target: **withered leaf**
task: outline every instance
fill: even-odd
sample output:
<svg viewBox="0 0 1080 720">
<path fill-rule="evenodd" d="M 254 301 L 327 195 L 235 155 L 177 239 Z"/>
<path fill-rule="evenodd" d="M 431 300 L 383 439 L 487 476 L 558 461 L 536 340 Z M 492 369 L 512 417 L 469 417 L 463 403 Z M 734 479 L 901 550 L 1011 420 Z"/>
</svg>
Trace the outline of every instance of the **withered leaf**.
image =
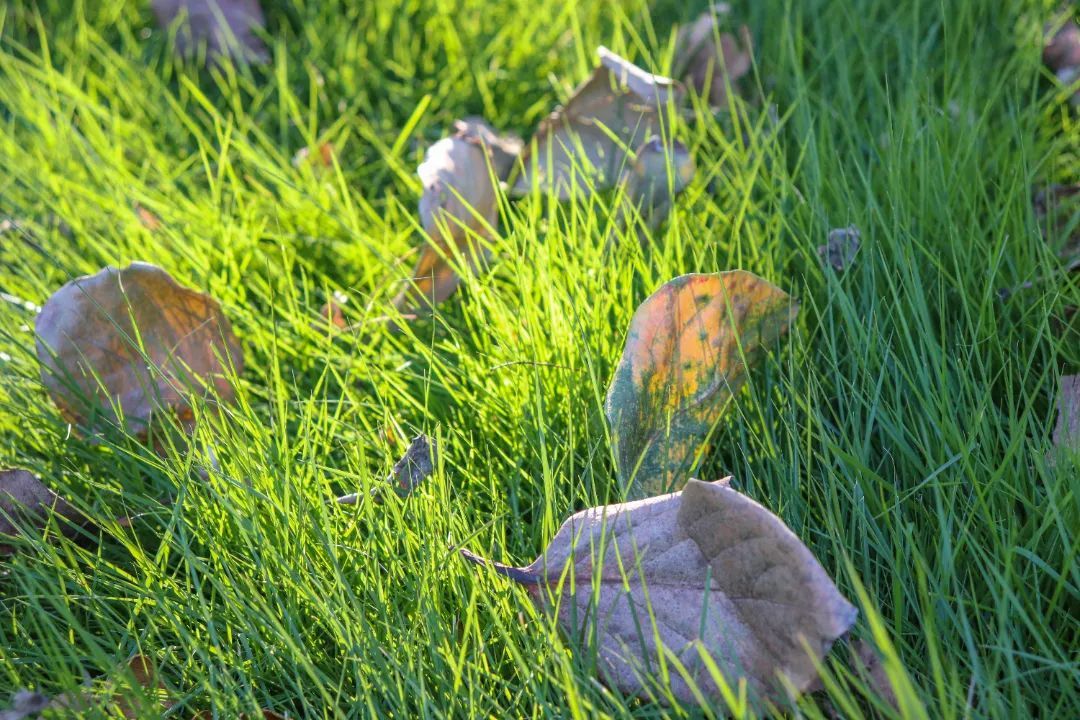
<svg viewBox="0 0 1080 720">
<path fill-rule="evenodd" d="M 8 710 L 0 711 L 0 720 L 22 720 L 36 716 L 48 707 L 50 700 L 47 696 L 24 689 L 14 693 L 11 702 L 11 706 Z"/>
<path fill-rule="evenodd" d="M 207 59 L 212 59 L 225 55 L 251 62 L 265 62 L 269 57 L 269 52 L 257 33 L 265 27 L 265 19 L 259 0 L 152 0 L 151 5 L 160 28 L 168 29 L 179 19 L 175 42 L 177 52 L 183 55 L 193 55 L 204 43 L 207 50 Z"/>
<path fill-rule="evenodd" d="M 567 199 L 576 188 L 588 192 L 613 187 L 629 164 L 628 155 L 654 135 L 661 134 L 661 111 L 670 99 L 678 100 L 683 92 L 681 86 L 670 79 L 649 73 L 603 47 L 598 50 L 601 63 L 588 80 L 577 88 L 565 106 L 557 109 L 541 123 L 531 145 L 522 153 L 522 167 L 513 188 L 516 194 L 528 193 L 534 187 L 552 191 L 561 199 Z"/>
<path fill-rule="evenodd" d="M 210 401 L 231 401 L 235 394 L 227 371 L 243 372 L 242 350 L 218 302 L 205 294 L 181 286 L 165 271 L 147 263 L 134 263 L 121 270 L 109 266 L 96 274 L 71 280 L 49 298 L 36 320 L 37 348 L 44 386 L 67 420 L 94 433 L 109 425 L 121 425 L 139 433 L 145 432 L 153 414 L 167 407 L 186 425 L 191 421 L 193 396 L 201 396 Z"/>
<path fill-rule="evenodd" d="M 529 584 L 530 595 L 541 607 L 554 607 L 560 627 L 574 640 L 595 644 L 600 672 L 605 681 L 627 694 L 646 696 L 655 680 L 662 648 L 677 657 L 690 679 L 706 698 L 720 700 L 721 693 L 702 656 L 709 655 L 731 687 L 744 678 L 755 697 L 781 700 L 788 697 L 780 676 L 801 693 L 817 678 L 815 664 L 854 623 L 858 611 L 842 595 L 809 550 L 773 513 L 729 487 L 726 479 L 713 484 L 691 479 L 683 491 L 633 502 L 592 508 L 573 515 L 564 523 L 543 554 L 527 568 L 495 567 L 500 573 Z M 697 704 L 690 685 L 680 672 L 670 669 L 670 692 L 680 703 Z"/>
<path fill-rule="evenodd" d="M 1057 17 L 1046 24 L 1044 30 L 1043 62 L 1055 75 L 1062 85 L 1071 86 L 1080 76 L 1080 27 L 1070 15 Z M 1071 97 L 1072 104 L 1080 103 L 1080 90 Z"/>
<path fill-rule="evenodd" d="M 497 191 L 499 182 L 505 180 L 520 149 L 520 140 L 510 136 L 498 136 L 483 120 L 471 118 L 455 123 L 455 134 L 430 147 L 418 171 L 424 190 L 419 206 L 420 218 L 427 238 L 412 273 L 412 281 L 396 297 L 393 304 L 402 314 L 417 314 L 429 312 L 433 306 L 449 297 L 458 287 L 460 279 L 450 263 L 454 251 L 461 253 L 472 272 L 487 258 L 481 240 L 490 236 L 498 221 Z"/>
<path fill-rule="evenodd" d="M 842 272 L 853 262 L 860 246 L 861 234 L 856 226 L 852 225 L 845 228 L 834 229 L 829 232 L 826 244 L 818 246 L 817 251 L 819 257 L 824 264 L 837 272 Z"/>
<path fill-rule="evenodd" d="M 22 469 L 0 469 L 0 536 L 13 536 L 19 533 L 18 518 L 24 517 L 39 526 L 43 526 L 51 512 L 62 518 L 73 521 L 81 521 L 81 514 L 65 500 L 43 484 L 38 477 L 29 471 Z M 0 555 L 10 554 L 12 548 L 0 543 Z"/>
<path fill-rule="evenodd" d="M 331 297 L 322 307 L 319 312 L 321 322 L 313 323 L 313 328 L 319 330 L 323 329 L 328 325 L 339 330 L 343 330 L 347 328 L 348 324 L 344 312 L 344 307 L 348 302 L 348 296 L 338 291 L 334 291 Z"/>
<path fill-rule="evenodd" d="M 798 312 L 798 304 L 779 288 L 747 271 L 731 271 L 715 274 L 687 274 L 665 284 L 639 306 L 631 322 L 623 354 L 607 394 L 606 412 L 613 435 L 619 480 L 633 498 L 677 490 L 675 483 L 686 476 L 703 442 L 745 380 L 749 369 L 787 330 Z"/>
<path fill-rule="evenodd" d="M 856 671 L 868 685 L 869 689 L 888 705 L 894 709 L 898 707 L 897 697 L 891 681 L 887 673 L 881 656 L 871 643 L 861 639 L 853 644 L 851 650 L 852 663 Z"/>
<path fill-rule="evenodd" d="M 740 28 L 740 39 L 736 39 L 731 33 L 719 31 L 721 20 L 729 11 L 727 4 L 718 4 L 699 16 L 693 23 L 680 29 L 676 42 L 676 56 L 674 62 L 677 76 L 701 95 L 714 107 L 725 107 L 728 103 L 727 95 L 729 86 L 733 87 L 752 68 L 752 38 L 746 25 Z"/>
<path fill-rule="evenodd" d="M 408 496 L 428 477 L 434 472 L 436 459 L 434 445 L 426 435 L 420 434 L 413 439 L 405 453 L 393 467 L 387 482 L 401 498 Z M 337 498 L 337 503 L 351 505 L 358 503 L 359 495 L 354 493 Z M 372 492 L 372 498 L 377 502 L 381 500 L 381 491 L 375 488 Z"/>
<path fill-rule="evenodd" d="M 635 215 L 641 218 L 643 225 L 638 234 L 640 242 L 645 243 L 649 240 L 651 232 L 656 230 L 666 219 L 677 197 L 689 185 L 696 171 L 694 160 L 685 146 L 679 141 L 663 142 L 660 137 L 654 136 L 636 151 L 633 165 L 624 175 L 623 184 L 625 201 L 628 206 L 621 208 L 616 227 L 616 233 L 631 224 Z"/>
<path fill-rule="evenodd" d="M 293 155 L 292 164 L 296 169 L 306 165 L 317 168 L 329 168 L 333 166 L 334 162 L 335 150 L 333 144 L 329 142 L 320 142 L 315 146 L 314 150 L 309 146 L 302 148 Z"/>
<path fill-rule="evenodd" d="M 134 209 L 141 224 L 148 230 L 152 232 L 159 230 L 163 225 L 162 221 L 152 212 L 141 205 L 136 204 Z"/>
<path fill-rule="evenodd" d="M 1060 377 L 1057 405 L 1058 419 L 1053 434 L 1053 445 L 1059 449 L 1070 449 L 1074 451 L 1080 451 L 1080 375 L 1069 375 Z"/>
</svg>

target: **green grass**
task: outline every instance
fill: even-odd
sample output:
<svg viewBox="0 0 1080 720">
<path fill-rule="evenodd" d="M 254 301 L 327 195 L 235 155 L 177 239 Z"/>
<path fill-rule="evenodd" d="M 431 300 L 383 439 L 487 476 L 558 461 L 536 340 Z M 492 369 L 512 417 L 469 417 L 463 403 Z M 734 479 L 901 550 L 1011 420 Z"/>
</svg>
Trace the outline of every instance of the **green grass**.
<svg viewBox="0 0 1080 720">
<path fill-rule="evenodd" d="M 671 61 L 674 24 L 694 18 L 705 3 L 392 0 L 385 2 L 266 1 L 274 64 L 255 69 L 175 67 L 144 3 L 11 0 L 0 13 L 0 213 L 21 219 L 29 234 L 0 236 L 0 291 L 40 304 L 68 278 L 132 260 L 148 260 L 221 299 L 247 352 L 240 402 L 222 423 L 205 417 L 192 443 L 158 455 L 122 436 L 95 446 L 71 434 L 41 388 L 27 309 L 0 303 L 0 465 L 28 466 L 102 522 L 83 542 L 25 539 L 17 556 L 0 562 L 0 701 L 18 687 L 57 693 L 114 668 L 137 650 L 157 656 L 182 718 L 209 708 L 225 719 L 265 705 L 303 717 L 634 717 L 724 715 L 723 708 L 674 710 L 617 696 L 517 588 L 456 558 L 460 544 L 504 562 L 530 562 L 572 510 L 620 500 L 601 403 L 634 308 L 661 283 L 683 273 L 748 268 L 798 295 L 804 308 L 789 341 L 757 371 L 716 433 L 700 477 L 736 476 L 735 485 L 783 517 L 861 609 L 856 633 L 892 647 L 911 681 L 899 716 L 939 718 L 1080 717 L 1080 465 L 1047 462 L 1058 374 L 1080 371 L 1080 331 L 1056 320 L 1080 299 L 1080 275 L 1052 274 L 1061 264 L 1039 234 L 1029 201 L 1033 183 L 1080 180 L 1080 126 L 1040 66 L 1040 29 L 1051 8 L 1040 3 L 957 0 L 763 0 L 733 3 L 756 37 L 755 99 L 715 117 L 696 101 L 694 119 L 675 128 L 697 158 L 698 176 L 652 247 L 603 251 L 612 212 L 605 197 L 557 205 L 540 196 L 506 204 L 492 272 L 472 279 L 433 318 L 394 336 L 379 322 L 412 261 L 397 261 L 419 243 L 415 165 L 455 118 L 471 113 L 524 135 L 589 72 L 600 43 L 662 73 Z M 440 470 L 409 500 L 335 508 L 328 497 L 377 485 L 415 431 L 439 437 Z M 805 697 L 791 715 L 856 717 L 875 713 L 840 646 L 828 662 L 827 692 Z M 864 237 L 856 266 L 841 275 L 820 268 L 815 251 L 831 228 L 856 223 Z M 360 331 L 333 338 L 310 325 L 333 290 L 347 291 Z M 294 151 L 322 137 L 339 147 L 339 166 L 322 175 L 290 165 Z M 135 203 L 160 216 L 165 227 L 153 233 L 139 224 Z M 1002 301 L 997 291 L 1050 276 Z M 107 518 L 139 513 L 130 530 Z"/>
</svg>

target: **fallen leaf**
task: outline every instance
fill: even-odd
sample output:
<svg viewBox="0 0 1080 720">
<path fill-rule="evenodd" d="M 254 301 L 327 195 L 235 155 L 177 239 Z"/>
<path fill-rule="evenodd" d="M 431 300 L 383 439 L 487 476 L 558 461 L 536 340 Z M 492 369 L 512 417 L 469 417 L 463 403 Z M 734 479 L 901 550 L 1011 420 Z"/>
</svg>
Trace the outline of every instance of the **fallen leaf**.
<svg viewBox="0 0 1080 720">
<path fill-rule="evenodd" d="M 856 226 L 852 225 L 845 228 L 834 229 L 829 232 L 826 244 L 818 246 L 817 251 L 819 257 L 823 263 L 837 272 L 841 272 L 851 265 L 860 247 L 861 234 Z"/>
<path fill-rule="evenodd" d="M 705 98 L 712 107 L 725 107 L 728 103 L 728 86 L 732 87 L 752 68 L 752 36 L 745 25 L 740 28 L 740 41 L 729 32 L 720 32 L 721 19 L 729 13 L 730 9 L 726 4 L 718 4 L 699 16 L 693 23 L 680 29 L 676 42 L 676 53 L 674 64 L 676 75 Z"/>
<path fill-rule="evenodd" d="M 409 495 L 428 477 L 434 472 L 435 462 L 435 447 L 426 435 L 420 434 L 413 439 L 405 453 L 393 467 L 391 473 L 386 482 L 391 485 L 400 498 Z M 337 498 L 336 503 L 351 505 L 358 502 L 359 494 L 355 493 Z M 371 496 L 377 502 L 381 502 L 381 493 L 379 489 L 373 489 Z"/>
<path fill-rule="evenodd" d="M 565 106 L 557 109 L 541 123 L 534 137 L 535 144 L 526 148 L 522 155 L 522 167 L 513 188 L 516 194 L 525 194 L 537 187 L 544 191 L 553 190 L 559 199 L 568 199 L 575 187 L 585 192 L 613 187 L 629 164 L 628 155 L 648 138 L 661 133 L 661 111 L 669 99 L 680 100 L 683 88 L 671 79 L 651 74 L 601 46 L 598 51 L 601 63 L 588 80 L 577 88 Z"/>
<path fill-rule="evenodd" d="M 1065 86 L 1071 86 L 1080 76 L 1080 27 L 1071 16 L 1059 16 L 1044 26 L 1044 43 L 1042 56 L 1044 64 L 1054 73 L 1060 83 Z M 1080 90 L 1071 97 L 1072 104 L 1080 103 Z"/>
<path fill-rule="evenodd" d="M 785 333 L 797 314 L 798 304 L 783 291 L 746 270 L 714 274 L 687 274 L 665 284 L 639 306 L 629 327 L 625 349 L 607 393 L 606 412 L 613 435 L 618 476 L 629 497 L 641 497 L 675 490 L 674 482 L 687 476 L 697 452 L 745 380 L 749 368 Z"/>
<path fill-rule="evenodd" d="M 486 259 L 486 251 L 479 246 L 478 239 L 487 238 L 498 223 L 497 186 L 509 173 L 521 141 L 510 136 L 500 137 L 481 120 L 473 118 L 455 123 L 455 134 L 438 142 L 429 148 L 418 171 L 424 190 L 419 205 L 419 212 L 427 240 L 412 273 L 412 280 L 393 301 L 395 308 L 403 314 L 429 313 L 433 306 L 449 297 L 458 287 L 460 280 L 449 261 L 455 251 L 463 254 L 472 272 Z"/>
<path fill-rule="evenodd" d="M 321 322 L 313 323 L 314 330 L 321 330 L 329 325 L 339 330 L 343 330 L 347 328 L 347 322 L 344 313 L 344 307 L 348 302 L 348 296 L 338 291 L 334 291 L 333 295 L 322 307 L 319 312 Z"/>
<path fill-rule="evenodd" d="M 140 205 L 136 204 L 135 209 L 136 214 L 141 224 L 151 232 L 159 230 L 163 225 L 160 219 L 153 213 Z"/>
<path fill-rule="evenodd" d="M 5 711 L 0 711 L 0 720 L 22 720 L 36 716 L 48 707 L 50 700 L 47 696 L 24 689 L 14 693 L 11 702 L 11 708 Z"/>
<path fill-rule="evenodd" d="M 595 644 L 602 679 L 626 694 L 647 697 L 664 649 L 674 655 L 705 698 L 719 701 L 722 695 L 702 655 L 712 659 L 730 687 L 744 680 L 755 697 L 782 700 L 789 696 L 780 676 L 797 692 L 803 692 L 817 677 L 815 665 L 854 623 L 858 610 L 845 600 L 820 564 L 780 519 L 754 501 L 730 488 L 726 479 L 713 484 L 691 479 L 683 491 L 633 502 L 592 508 L 573 515 L 564 523 L 543 554 L 525 569 L 492 564 L 496 571 L 526 585 L 534 602 L 544 608 L 554 608 L 561 628 L 575 641 Z M 669 664 L 671 693 L 678 702 L 694 706 L 699 702 L 686 679 Z"/>
<path fill-rule="evenodd" d="M 652 233 L 666 220 L 677 197 L 689 185 L 696 171 L 694 160 L 685 146 L 677 140 L 666 144 L 656 135 L 636 151 L 633 165 L 625 174 L 622 182 L 626 204 L 620 210 L 615 233 L 630 225 L 635 215 L 641 218 L 643 227 L 638 230 L 639 242 L 647 243 Z"/>
<path fill-rule="evenodd" d="M 335 153 L 334 146 L 329 142 L 321 142 L 316 147 L 316 151 L 313 155 L 311 147 L 305 147 L 300 149 L 292 158 L 292 165 L 297 168 L 307 164 L 318 167 L 329 168 L 333 166 Z"/>
<path fill-rule="evenodd" d="M 252 62 L 265 62 L 270 57 L 267 49 L 257 33 L 265 27 L 265 19 L 259 0 L 152 0 L 151 4 L 159 26 L 168 30 L 177 20 L 181 20 L 176 33 L 175 45 L 178 53 L 188 56 L 194 55 L 201 45 L 206 45 L 208 60 L 225 55 Z"/>
<path fill-rule="evenodd" d="M 870 642 L 860 639 L 853 644 L 851 648 L 852 663 L 857 673 L 867 684 L 870 690 L 888 705 L 895 709 L 899 707 L 894 689 L 886 671 L 881 656 Z"/>
<path fill-rule="evenodd" d="M 231 402 L 235 394 L 227 373 L 231 366 L 238 375 L 243 369 L 242 350 L 218 302 L 205 294 L 181 286 L 163 269 L 144 263 L 134 263 L 120 271 L 110 266 L 94 275 L 73 279 L 50 297 L 36 318 L 37 350 L 44 385 L 66 420 L 93 433 L 101 431 L 104 425 L 121 425 L 141 434 L 146 431 L 153 414 L 164 408 L 172 410 L 186 426 L 192 421 L 192 396 L 203 396 L 209 401 Z"/>
<path fill-rule="evenodd" d="M 0 469 L 0 536 L 13 536 L 19 534 L 20 528 L 14 521 L 22 516 L 28 516 L 36 527 L 43 527 L 47 521 L 50 513 L 55 513 L 59 517 L 76 522 L 82 519 L 81 514 L 66 501 L 44 485 L 39 478 L 29 471 L 22 469 Z M 0 544 L 0 555 L 11 554 L 14 550 L 9 546 Z"/>
<path fill-rule="evenodd" d="M 1053 434 L 1052 442 L 1056 449 L 1080 451 L 1080 375 L 1069 375 L 1060 377 L 1057 403 L 1058 419 Z"/>
</svg>

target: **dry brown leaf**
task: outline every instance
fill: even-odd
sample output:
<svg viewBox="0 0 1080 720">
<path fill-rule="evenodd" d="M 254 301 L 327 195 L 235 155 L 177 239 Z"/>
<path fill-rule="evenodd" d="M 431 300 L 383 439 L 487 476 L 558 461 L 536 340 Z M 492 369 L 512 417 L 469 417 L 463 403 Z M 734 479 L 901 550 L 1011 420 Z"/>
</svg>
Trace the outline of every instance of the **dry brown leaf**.
<svg viewBox="0 0 1080 720">
<path fill-rule="evenodd" d="M 500 137 L 481 120 L 472 118 L 455 123 L 455 134 L 438 142 L 429 149 L 418 171 L 424 190 L 419 206 L 420 217 L 427 239 L 412 273 L 412 280 L 393 301 L 395 308 L 403 314 L 419 314 L 429 312 L 433 306 L 449 297 L 458 287 L 460 279 L 449 262 L 455 252 L 462 253 L 472 272 L 486 259 L 486 252 L 477 240 L 489 237 L 498 220 L 497 186 L 509 173 L 521 141 L 510 136 Z"/>
<path fill-rule="evenodd" d="M 898 708 L 897 698 L 892 684 L 885 669 L 881 656 L 870 642 L 860 639 L 853 644 L 851 648 L 852 663 L 856 671 L 868 685 L 869 689 L 888 705 L 894 709 Z"/>
<path fill-rule="evenodd" d="M 539 125 L 533 143 L 523 151 L 521 171 L 514 186 L 515 194 L 525 194 L 537 186 L 545 191 L 552 190 L 561 199 L 567 199 L 575 188 L 588 192 L 613 187 L 630 164 L 629 155 L 649 138 L 661 132 L 661 110 L 670 99 L 678 100 L 683 92 L 681 86 L 670 79 L 650 74 L 601 46 L 598 51 L 601 63 L 588 80 L 577 88 L 565 106 L 557 109 Z"/>
<path fill-rule="evenodd" d="M 1057 449 L 1080 451 L 1080 375 L 1069 375 L 1060 377 L 1057 405 L 1058 419 L 1053 434 L 1053 444 Z"/>
<path fill-rule="evenodd" d="M 428 477 L 434 472 L 436 460 L 434 445 L 426 435 L 420 434 L 413 439 L 405 453 L 393 467 L 390 475 L 387 479 L 387 484 L 391 485 L 399 497 L 407 497 Z M 349 505 L 356 504 L 360 498 L 357 492 L 337 498 L 336 503 Z M 373 489 L 371 498 L 377 502 L 381 501 L 381 490 Z"/>
<path fill-rule="evenodd" d="M 344 307 L 348 302 L 348 296 L 338 291 L 334 291 L 333 295 L 322 307 L 319 312 L 321 321 L 313 324 L 314 329 L 319 330 L 323 329 L 328 325 L 342 331 L 348 326 L 344 313 Z"/>
<path fill-rule="evenodd" d="M 81 514 L 66 501 L 44 485 L 32 472 L 22 469 L 0 469 L 0 536 L 13 536 L 19 533 L 19 527 L 14 521 L 25 515 L 37 527 L 43 527 L 47 521 L 50 512 L 67 520 L 78 522 L 82 520 Z M 13 549 L 9 546 L 0 543 L 0 555 L 10 554 Z"/>
<path fill-rule="evenodd" d="M 314 167 L 328 168 L 332 167 L 334 163 L 335 151 L 333 144 L 329 142 L 321 142 L 316 147 L 316 152 L 313 153 L 310 146 L 302 148 L 292 157 L 292 166 L 299 168 L 304 165 L 308 164 Z"/>
<path fill-rule="evenodd" d="M 845 228 L 834 229 L 829 232 L 826 244 L 818 246 L 817 253 L 823 264 L 838 272 L 844 271 L 854 260 L 860 246 L 861 233 L 856 226 L 851 225 Z"/>
<path fill-rule="evenodd" d="M 12 697 L 11 708 L 5 711 L 0 711 L 0 720 L 22 720 L 35 717 L 49 706 L 50 698 L 42 694 L 23 689 L 15 692 Z"/>
<path fill-rule="evenodd" d="M 1070 14 L 1056 18 L 1044 26 L 1043 62 L 1055 75 L 1062 85 L 1071 86 L 1080 76 L 1080 28 Z M 1080 103 L 1080 90 L 1071 97 L 1072 104 Z"/>
<path fill-rule="evenodd" d="M 110 266 L 94 275 L 73 279 L 50 297 L 36 319 L 37 349 L 44 385 L 68 422 L 96 433 L 106 425 L 122 424 L 137 433 L 145 433 L 153 413 L 169 408 L 188 426 L 192 419 L 191 396 L 202 396 L 211 401 L 231 402 L 235 394 L 228 375 L 230 367 L 239 375 L 243 367 L 242 350 L 218 302 L 205 294 L 181 286 L 164 270 L 145 263 L 134 263 L 120 271 Z"/>
<path fill-rule="evenodd" d="M 183 55 L 194 55 L 201 45 L 206 45 L 208 59 L 226 55 L 251 62 L 264 62 L 270 57 L 267 49 L 257 33 L 265 27 L 265 20 L 259 0 L 151 0 L 151 5 L 160 27 L 167 30 L 179 19 L 175 42 L 177 52 Z"/>
<path fill-rule="evenodd" d="M 152 232 L 159 230 L 163 225 L 162 221 L 153 213 L 141 205 L 135 204 L 135 210 L 136 214 L 141 224 L 147 229 Z"/>
<path fill-rule="evenodd" d="M 746 25 L 740 28 L 740 41 L 730 33 L 718 31 L 721 20 L 729 11 L 727 4 L 721 4 L 702 14 L 691 24 L 680 29 L 676 42 L 676 55 L 674 63 L 678 77 L 704 97 L 712 107 L 725 107 L 728 103 L 727 93 L 729 86 L 733 87 L 752 68 L 752 38 Z"/>
<path fill-rule="evenodd" d="M 639 306 L 628 330 L 625 349 L 610 386 L 605 407 L 614 440 L 618 475 L 630 498 L 677 490 L 675 483 L 685 479 L 698 452 L 732 398 L 746 380 L 748 369 L 785 333 L 797 314 L 798 304 L 780 289 L 748 271 L 733 271 L 715 274 L 687 274 L 665 284 Z"/>
<path fill-rule="evenodd" d="M 729 487 L 727 479 L 713 484 L 691 479 L 682 492 L 582 511 L 567 519 L 542 555 L 525 569 L 494 565 L 499 572 L 527 585 L 535 602 L 546 608 L 553 601 L 559 624 L 573 640 L 596 643 L 599 669 L 605 681 L 628 695 L 649 696 L 662 647 L 679 659 L 690 678 L 706 698 L 720 700 L 720 692 L 701 654 L 711 655 L 729 686 L 745 678 L 752 693 L 759 698 L 785 699 L 788 695 L 778 676 L 783 675 L 794 691 L 803 692 L 817 677 L 815 665 L 853 624 L 858 612 L 842 595 L 806 546 L 770 511 Z M 671 693 L 681 704 L 698 704 L 688 681 L 671 668 Z"/>
<path fill-rule="evenodd" d="M 622 207 L 616 224 L 616 236 L 624 228 L 631 224 L 635 215 L 641 218 L 643 226 L 638 231 L 639 241 L 644 244 L 649 241 L 651 235 L 666 219 L 677 197 L 689 184 L 693 178 L 696 168 L 693 158 L 685 146 L 677 140 L 666 144 L 658 137 L 653 136 L 636 152 L 632 168 L 625 173 L 622 181 L 626 206 Z"/>
</svg>

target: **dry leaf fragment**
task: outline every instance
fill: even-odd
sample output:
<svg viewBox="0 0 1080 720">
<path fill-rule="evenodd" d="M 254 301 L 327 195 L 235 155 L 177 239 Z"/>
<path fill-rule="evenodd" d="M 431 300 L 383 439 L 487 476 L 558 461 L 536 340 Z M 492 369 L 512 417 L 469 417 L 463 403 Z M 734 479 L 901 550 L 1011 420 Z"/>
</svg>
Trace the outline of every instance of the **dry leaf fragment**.
<svg viewBox="0 0 1080 720">
<path fill-rule="evenodd" d="M 36 319 L 37 347 L 44 385 L 67 421 L 96 433 L 109 425 L 123 424 L 139 433 L 145 432 L 153 414 L 168 407 L 187 425 L 192 419 L 192 396 L 228 402 L 235 396 L 227 371 L 243 372 L 242 350 L 218 302 L 205 294 L 180 286 L 166 271 L 147 263 L 134 263 L 121 270 L 109 266 L 95 275 L 80 277 L 68 283 L 51 296 Z"/>
<path fill-rule="evenodd" d="M 752 36 L 745 25 L 740 28 L 740 41 L 730 33 L 718 31 L 722 19 L 731 9 L 725 4 L 718 4 L 699 16 L 693 23 L 680 29 L 676 42 L 676 56 L 674 62 L 677 76 L 709 101 L 712 107 L 724 107 L 728 104 L 727 95 L 729 86 L 733 87 L 752 68 Z"/>
<path fill-rule="evenodd" d="M 834 229 L 829 232 L 826 245 L 817 246 L 817 253 L 822 262 L 837 272 L 841 272 L 851 265 L 860 247 L 861 234 L 856 226 L 851 225 L 845 228 Z"/>
<path fill-rule="evenodd" d="M 649 239 L 650 233 L 660 227 L 667 217 L 676 199 L 689 184 L 693 178 L 696 168 L 693 158 L 685 146 L 677 140 L 665 143 L 655 135 L 637 150 L 632 168 L 624 174 L 623 183 L 625 200 L 630 209 L 622 207 L 616 225 L 616 234 L 632 222 L 634 214 L 641 218 L 644 227 L 639 229 L 639 241 L 645 244 Z"/>
<path fill-rule="evenodd" d="M 152 232 L 159 230 L 163 225 L 162 221 L 153 213 L 141 205 L 136 204 L 134 209 L 141 224 L 148 230 Z"/>
<path fill-rule="evenodd" d="M 322 307 L 319 312 L 321 322 L 313 323 L 314 330 L 322 330 L 327 324 L 339 330 L 343 330 L 347 328 L 347 322 L 344 313 L 344 307 L 348 302 L 348 296 L 339 291 L 334 291 L 331 297 Z"/>
<path fill-rule="evenodd" d="M 852 663 L 856 671 L 864 680 L 871 691 L 892 708 L 898 708 L 897 698 L 892 684 L 885 669 L 881 656 L 870 642 L 860 639 L 853 644 L 851 648 Z"/>
<path fill-rule="evenodd" d="M 627 503 L 591 508 L 568 518 L 541 556 L 526 568 L 495 567 L 498 572 L 528 584 L 533 601 L 546 608 L 553 599 L 560 627 L 572 638 L 596 644 L 600 672 L 607 683 L 630 695 L 647 696 L 662 647 L 675 655 L 706 699 L 722 698 L 701 654 L 711 655 L 729 686 L 744 678 L 755 697 L 787 698 L 780 674 L 800 693 L 818 677 L 814 665 L 827 654 L 833 642 L 851 629 L 857 614 L 807 548 L 780 519 L 754 501 L 730 488 L 726 479 L 713 484 L 690 479 L 684 491 Z M 696 705 L 697 699 L 680 673 L 670 670 L 671 694 L 681 703 Z"/>
<path fill-rule="evenodd" d="M 429 148 L 418 171 L 424 190 L 418 208 L 427 239 L 412 273 L 412 281 L 394 300 L 395 309 L 404 314 L 429 313 L 433 305 L 448 298 L 458 287 L 460 279 L 449 262 L 455 251 L 461 253 L 473 272 L 486 258 L 486 251 L 480 246 L 479 239 L 488 238 L 498 222 L 497 190 L 499 181 L 505 180 L 520 147 L 520 140 L 510 136 L 499 136 L 482 120 L 473 118 L 455 123 L 455 134 L 438 142 Z"/>
<path fill-rule="evenodd" d="M 393 467 L 390 475 L 387 479 L 387 484 L 391 485 L 399 497 L 407 497 L 428 477 L 433 473 L 436 461 L 434 445 L 426 435 L 420 433 L 411 442 L 405 453 Z M 354 493 L 337 498 L 337 504 L 356 504 L 359 498 L 358 494 Z M 381 500 L 381 491 L 375 488 L 372 492 L 372 498 L 377 502 Z"/>
<path fill-rule="evenodd" d="M 515 194 L 526 194 L 534 187 L 552 191 L 562 200 L 569 198 L 575 188 L 588 192 L 613 187 L 629 164 L 628 155 L 654 135 L 661 134 L 661 110 L 670 99 L 679 101 L 683 88 L 671 79 L 651 74 L 601 46 L 598 51 L 601 63 L 588 80 L 577 88 L 565 106 L 557 109 L 541 123 L 535 135 L 535 144 L 526 148 L 522 156 L 523 166 L 514 186 Z"/>
<path fill-rule="evenodd" d="M 329 142 L 321 142 L 315 148 L 314 154 L 310 146 L 305 147 L 296 152 L 292 159 L 292 165 L 297 168 L 307 164 L 315 167 L 328 168 L 332 167 L 334 163 L 335 150 L 333 144 Z"/>
<path fill-rule="evenodd" d="M 259 0 L 152 0 L 151 4 L 159 26 L 167 30 L 179 18 L 180 24 L 176 33 L 176 50 L 180 55 L 193 56 L 200 46 L 206 44 L 208 60 L 224 55 L 251 62 L 265 62 L 270 57 L 267 49 L 257 33 L 265 27 L 265 19 Z"/>
<path fill-rule="evenodd" d="M 1044 64 L 1053 72 L 1062 85 L 1071 86 L 1080 76 L 1080 27 L 1070 15 L 1065 17 L 1059 16 L 1044 26 L 1044 44 L 1042 56 Z M 1080 103 L 1080 92 L 1076 92 L 1071 99 L 1072 104 Z"/>
<path fill-rule="evenodd" d="M 676 490 L 674 482 L 686 477 L 697 452 L 763 352 L 785 333 L 798 312 L 798 304 L 779 288 L 747 271 L 732 271 L 715 274 L 687 274 L 665 284 L 639 306 L 631 322 L 623 354 L 607 394 L 606 411 L 614 440 L 618 477 L 631 498 Z"/>
<path fill-rule="evenodd" d="M 15 521 L 25 514 L 31 517 L 35 526 L 42 528 L 47 521 L 50 512 L 62 518 L 77 522 L 82 520 L 81 514 L 66 501 L 44 485 L 39 478 L 29 471 L 22 469 L 0 469 L 0 536 L 13 536 L 19 533 L 19 527 Z M 10 554 L 13 549 L 9 546 L 0 544 L 0 555 Z"/>
<path fill-rule="evenodd" d="M 27 718 L 35 717 L 49 706 L 50 699 L 42 694 L 23 689 L 13 693 L 10 709 L 0 712 L 0 720 L 23 720 Z"/>
<path fill-rule="evenodd" d="M 1058 411 L 1058 419 L 1053 434 L 1053 445 L 1059 449 L 1069 449 L 1080 452 L 1080 375 L 1069 375 L 1060 377 L 1057 405 Z"/>
</svg>

